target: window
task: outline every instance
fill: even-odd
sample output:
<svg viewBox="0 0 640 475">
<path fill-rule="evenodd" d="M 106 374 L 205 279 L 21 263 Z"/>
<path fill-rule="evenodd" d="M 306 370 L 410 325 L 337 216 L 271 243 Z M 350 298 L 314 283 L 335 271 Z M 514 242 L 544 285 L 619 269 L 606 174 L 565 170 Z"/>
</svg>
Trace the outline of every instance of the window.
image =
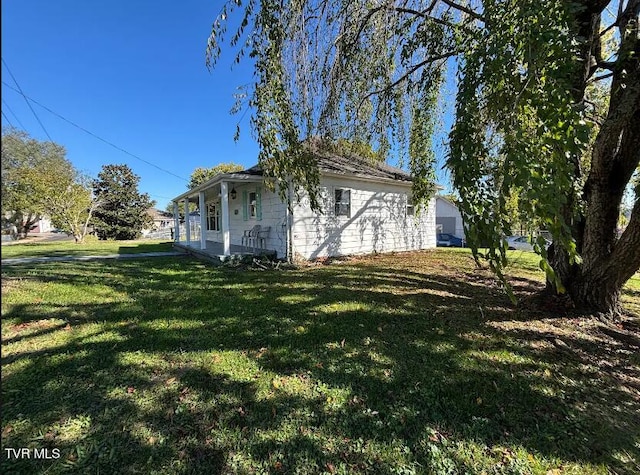
<svg viewBox="0 0 640 475">
<path fill-rule="evenodd" d="M 413 199 L 411 196 L 407 195 L 406 214 L 408 216 L 414 216 L 415 212 L 415 207 Z"/>
<path fill-rule="evenodd" d="M 335 216 L 343 216 L 350 217 L 351 213 L 350 190 L 342 189 L 335 189 Z"/>
<path fill-rule="evenodd" d="M 207 229 L 213 231 L 220 231 L 220 209 L 218 204 L 208 204 L 207 207 Z"/>
<path fill-rule="evenodd" d="M 255 192 L 249 192 L 248 197 L 249 217 L 252 218 L 256 218 L 257 214 L 257 193 Z"/>
<path fill-rule="evenodd" d="M 242 206 L 243 214 L 243 220 L 246 221 L 249 219 L 262 220 L 261 190 L 262 188 L 258 187 L 253 191 L 244 190 L 242 193 L 243 207 Z"/>
</svg>

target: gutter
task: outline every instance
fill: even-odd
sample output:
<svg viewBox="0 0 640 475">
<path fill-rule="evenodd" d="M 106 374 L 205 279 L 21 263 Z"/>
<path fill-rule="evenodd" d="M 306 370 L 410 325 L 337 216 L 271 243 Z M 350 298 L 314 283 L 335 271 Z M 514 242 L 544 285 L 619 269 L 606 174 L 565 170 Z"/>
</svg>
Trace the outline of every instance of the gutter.
<svg viewBox="0 0 640 475">
<path fill-rule="evenodd" d="M 220 174 L 190 190 L 172 199 L 171 201 L 179 201 L 189 197 L 209 188 L 223 181 L 244 182 L 263 182 L 263 175 L 258 175 L 238 174 L 232 173 L 230 174 Z"/>
</svg>

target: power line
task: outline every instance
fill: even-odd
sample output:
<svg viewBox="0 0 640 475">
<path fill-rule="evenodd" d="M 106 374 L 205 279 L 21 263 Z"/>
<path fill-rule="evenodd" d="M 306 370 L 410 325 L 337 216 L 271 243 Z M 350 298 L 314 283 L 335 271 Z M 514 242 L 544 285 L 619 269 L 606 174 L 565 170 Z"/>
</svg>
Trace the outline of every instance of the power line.
<svg viewBox="0 0 640 475">
<path fill-rule="evenodd" d="M 153 194 L 151 194 L 149 195 L 157 198 L 167 199 L 171 200 L 173 198 L 169 197 L 160 195 Z"/>
<path fill-rule="evenodd" d="M 23 94 L 25 98 L 27 98 L 34 103 L 61 119 L 99 140 L 124 153 L 153 167 L 168 174 L 187 182 L 190 182 L 185 178 L 177 175 L 167 170 L 162 168 L 157 165 L 142 158 L 124 149 L 101 137 L 82 127 L 33 99 Z M 9 85 L 4 81 L 1 83 L 16 92 L 21 93 L 21 92 Z"/>
<path fill-rule="evenodd" d="M 26 130 L 26 129 L 17 116 L 10 107 L 4 99 L 2 99 L 2 102 L 9 111 L 13 116 L 16 120 L 19 125 L 21 126 L 22 130 Z"/>
<path fill-rule="evenodd" d="M 9 119 L 4 112 L 5 111 L 1 111 L 2 115 L 6 120 L 12 128 L 16 128 L 15 127 Z"/>
<path fill-rule="evenodd" d="M 53 140 L 46 129 L 33 108 L 32 107 L 27 97 L 22 90 L 22 89 L 4 59 L 5 58 L 1 58 L 2 63 L 4 64 L 6 68 L 13 80 L 19 90 L 18 92 L 23 96 L 28 106 L 34 115 L 36 119 L 40 125 L 51 142 L 53 142 Z"/>
</svg>

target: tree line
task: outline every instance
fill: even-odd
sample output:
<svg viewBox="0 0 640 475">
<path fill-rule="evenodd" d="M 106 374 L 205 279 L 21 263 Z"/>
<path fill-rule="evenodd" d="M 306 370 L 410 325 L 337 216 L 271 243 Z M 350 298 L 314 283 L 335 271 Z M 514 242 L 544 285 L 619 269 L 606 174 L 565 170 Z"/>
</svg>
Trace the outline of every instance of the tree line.
<svg viewBox="0 0 640 475">
<path fill-rule="evenodd" d="M 89 232 L 95 233 L 99 239 L 129 240 L 139 237 L 143 229 L 153 223 L 147 211 L 155 204 L 146 193 L 139 193 L 138 186 L 140 178 L 127 165 L 121 164 L 104 165 L 96 179 L 92 179 L 74 168 L 66 156 L 66 151 L 63 146 L 49 141 L 42 142 L 32 138 L 26 132 L 11 128 L 2 130 L 2 229 L 14 227 L 19 236 L 26 237 L 35 224 L 43 217 L 48 217 L 56 228 L 72 236 L 77 243 L 82 243 Z"/>
</svg>

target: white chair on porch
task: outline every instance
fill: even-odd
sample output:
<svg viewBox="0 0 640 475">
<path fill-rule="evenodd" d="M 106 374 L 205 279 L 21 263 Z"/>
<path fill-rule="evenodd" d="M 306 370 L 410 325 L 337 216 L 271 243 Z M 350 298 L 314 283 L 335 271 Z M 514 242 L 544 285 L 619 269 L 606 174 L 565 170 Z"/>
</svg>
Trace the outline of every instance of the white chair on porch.
<svg viewBox="0 0 640 475">
<path fill-rule="evenodd" d="M 251 247 L 255 249 L 257 243 L 259 232 L 260 234 L 261 226 L 259 225 L 255 225 L 250 229 L 244 231 L 241 241 L 242 247 Z"/>
<path fill-rule="evenodd" d="M 266 242 L 268 237 L 269 237 L 270 228 L 271 227 L 267 226 L 265 227 L 261 227 L 261 228 L 258 232 L 256 238 L 256 242 L 254 243 L 254 247 L 258 247 L 258 248 L 263 250 L 266 249 Z"/>
</svg>

